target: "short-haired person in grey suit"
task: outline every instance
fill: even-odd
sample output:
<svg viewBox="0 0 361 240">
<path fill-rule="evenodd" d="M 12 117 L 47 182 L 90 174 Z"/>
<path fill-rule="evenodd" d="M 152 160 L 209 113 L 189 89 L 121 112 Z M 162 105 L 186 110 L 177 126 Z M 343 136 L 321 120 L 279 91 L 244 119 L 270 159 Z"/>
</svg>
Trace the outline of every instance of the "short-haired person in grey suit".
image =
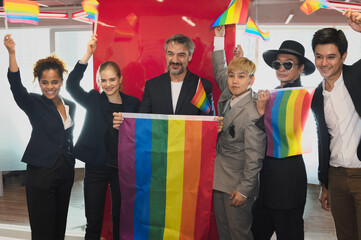
<svg viewBox="0 0 361 240">
<path fill-rule="evenodd" d="M 215 161 L 213 186 L 214 192 L 214 208 L 219 238 L 223 240 L 253 240 L 251 231 L 252 217 L 251 209 L 254 201 L 254 197 L 258 183 L 258 174 L 261 169 L 265 151 L 266 139 L 265 133 L 255 125 L 260 116 L 257 109 L 255 99 L 256 95 L 251 88 L 255 79 L 255 73 L 256 67 L 254 63 L 248 59 L 242 57 L 233 59 L 227 68 L 224 51 L 213 51 L 213 69 L 217 84 L 222 92 L 218 104 L 218 111 L 220 115 L 224 117 L 222 130 L 218 135 Z M 215 28 L 215 32 L 224 31 L 224 27 Z"/>
</svg>

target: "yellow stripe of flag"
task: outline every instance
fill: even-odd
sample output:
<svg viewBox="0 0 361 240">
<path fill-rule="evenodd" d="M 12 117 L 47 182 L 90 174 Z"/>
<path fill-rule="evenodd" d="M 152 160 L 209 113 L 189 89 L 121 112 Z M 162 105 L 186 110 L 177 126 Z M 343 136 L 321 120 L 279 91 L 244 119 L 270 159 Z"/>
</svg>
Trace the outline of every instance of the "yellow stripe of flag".
<svg viewBox="0 0 361 240">
<path fill-rule="evenodd" d="M 179 239 L 179 236 L 181 224 L 182 207 L 183 191 L 183 182 L 184 160 L 185 134 L 185 120 L 175 120 L 169 121 L 168 128 L 168 141 L 167 164 L 167 171 L 166 190 L 167 188 L 166 199 L 165 224 L 163 239 L 168 240 Z"/>
</svg>

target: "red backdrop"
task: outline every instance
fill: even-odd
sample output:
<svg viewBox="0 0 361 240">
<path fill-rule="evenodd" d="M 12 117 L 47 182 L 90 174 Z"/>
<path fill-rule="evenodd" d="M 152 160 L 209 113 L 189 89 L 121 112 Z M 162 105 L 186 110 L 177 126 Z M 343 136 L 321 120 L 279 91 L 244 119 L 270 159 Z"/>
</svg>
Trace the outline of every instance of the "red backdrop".
<svg viewBox="0 0 361 240">
<path fill-rule="evenodd" d="M 98 48 L 94 58 L 94 76 L 99 65 L 104 61 L 111 60 L 119 64 L 123 77 L 122 92 L 132 95 L 141 99 L 146 81 L 167 71 L 164 46 L 165 41 L 173 34 L 180 33 L 187 35 L 193 40 L 196 46 L 192 61 L 189 65 L 190 71 L 212 82 L 214 95 L 215 107 L 219 97 L 220 92 L 215 82 L 212 68 L 213 30 L 208 28 L 214 20 L 226 10 L 230 1 L 212 0 L 184 0 L 180 1 L 170 0 L 100 0 L 99 12 L 98 37 Z M 233 49 L 235 45 L 235 26 L 228 26 L 226 33 L 226 50 L 227 59 L 231 59 Z M 103 237 L 109 239 L 107 231 L 103 231 Z M 103 226 L 109 230 L 109 223 Z M 110 219 L 106 215 L 104 219 Z M 108 216 L 109 211 L 105 211 Z"/>
</svg>

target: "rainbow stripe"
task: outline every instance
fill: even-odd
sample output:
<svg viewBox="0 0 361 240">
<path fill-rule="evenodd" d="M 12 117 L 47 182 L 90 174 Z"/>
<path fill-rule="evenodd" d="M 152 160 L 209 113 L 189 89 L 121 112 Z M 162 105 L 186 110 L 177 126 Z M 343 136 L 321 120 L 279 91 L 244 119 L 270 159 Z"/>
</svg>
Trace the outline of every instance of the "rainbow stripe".
<svg viewBox="0 0 361 240">
<path fill-rule="evenodd" d="M 300 8 L 304 13 L 308 15 L 312 13 L 321 8 L 328 8 L 328 4 L 329 4 L 327 0 L 306 0 L 301 6 Z"/>
<path fill-rule="evenodd" d="M 217 130 L 218 123 L 209 116 L 193 116 L 142 114 L 123 113 L 124 120 L 119 129 L 119 144 L 118 149 L 119 155 L 119 177 L 120 189 L 122 194 L 120 224 L 120 239 L 126 240 L 135 239 L 147 240 L 160 239 L 205 239 L 208 235 L 211 211 L 213 175 Z"/>
<path fill-rule="evenodd" d="M 210 112 L 211 108 L 211 107 L 201 80 L 199 78 L 199 80 L 196 92 L 192 100 L 191 101 L 192 104 L 207 114 Z"/>
<path fill-rule="evenodd" d="M 304 152 L 302 148 L 301 142 L 303 130 L 308 116 L 314 91 L 314 90 L 310 93 L 306 88 L 288 88 L 286 89 L 281 89 L 272 91 L 266 108 L 265 117 L 265 126 L 267 137 L 267 150 L 266 155 L 271 157 L 282 158 L 301 154 Z"/>
<path fill-rule="evenodd" d="M 95 22 L 96 20 L 96 15 L 98 14 L 98 10 L 99 2 L 96 0 L 84 0 L 82 3 L 83 8 L 85 12 L 86 12 L 88 17 L 90 21 Z"/>
<path fill-rule="evenodd" d="M 227 10 L 218 17 L 216 21 L 212 23 L 210 27 L 214 27 L 222 25 L 235 24 L 240 23 L 238 24 L 245 23 L 246 23 L 248 13 L 249 1 L 250 0 L 235 0 L 237 1 L 232 1 L 230 5 Z"/>
<path fill-rule="evenodd" d="M 6 14 L 6 18 L 8 22 L 17 23 L 26 23 L 31 24 L 38 25 L 39 20 L 38 19 L 39 10 L 39 6 L 38 2 L 34 1 L 22 0 L 6 0 L 4 5 L 4 9 Z"/>
<path fill-rule="evenodd" d="M 270 39 L 270 33 L 268 32 L 264 32 L 260 31 L 260 30 L 253 20 L 249 17 L 245 31 L 245 34 L 248 35 L 257 37 L 264 40 L 265 41 L 269 41 Z"/>
</svg>

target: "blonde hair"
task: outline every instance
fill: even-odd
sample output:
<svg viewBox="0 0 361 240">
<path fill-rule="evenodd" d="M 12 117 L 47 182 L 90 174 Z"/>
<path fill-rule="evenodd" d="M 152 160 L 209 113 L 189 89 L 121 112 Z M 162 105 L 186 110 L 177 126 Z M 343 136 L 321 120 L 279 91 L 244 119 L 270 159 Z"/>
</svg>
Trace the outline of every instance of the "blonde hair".
<svg viewBox="0 0 361 240">
<path fill-rule="evenodd" d="M 33 70 L 34 82 L 37 78 L 40 82 L 40 80 L 44 71 L 49 69 L 58 70 L 58 73 L 62 80 L 63 80 L 63 72 L 68 73 L 68 70 L 65 68 L 66 66 L 65 62 L 59 58 L 54 54 L 52 54 L 52 55 L 42 59 L 39 59 L 35 64 Z"/>
<path fill-rule="evenodd" d="M 236 58 L 231 61 L 228 66 L 228 73 L 236 71 L 241 70 L 248 73 L 249 76 L 252 77 L 254 76 L 256 70 L 256 66 L 252 61 L 247 58 L 243 57 L 238 57 L 240 58 Z"/>
</svg>

